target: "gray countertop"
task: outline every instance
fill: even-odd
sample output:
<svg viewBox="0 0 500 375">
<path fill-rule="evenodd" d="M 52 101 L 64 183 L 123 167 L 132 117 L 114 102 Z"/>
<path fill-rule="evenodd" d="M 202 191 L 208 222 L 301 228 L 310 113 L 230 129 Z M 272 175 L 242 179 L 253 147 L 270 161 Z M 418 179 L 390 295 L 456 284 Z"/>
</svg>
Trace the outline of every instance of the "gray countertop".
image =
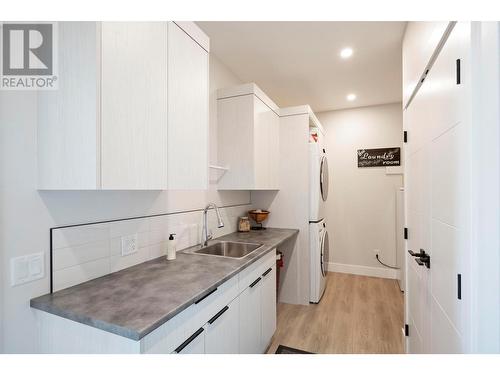
<svg viewBox="0 0 500 375">
<path fill-rule="evenodd" d="M 277 246 L 297 234 L 299 230 L 267 228 L 267 230 L 244 233 L 233 233 L 216 239 L 244 242 L 258 242 L 264 245 L 244 258 L 238 259 L 185 253 L 181 251 L 177 252 L 177 260 L 167 261 L 165 257 L 161 257 L 84 283 L 50 294 L 35 298 L 30 301 L 30 306 L 65 318 L 135 340 L 139 340 L 192 304 L 201 297 L 238 273 Z"/>
</svg>

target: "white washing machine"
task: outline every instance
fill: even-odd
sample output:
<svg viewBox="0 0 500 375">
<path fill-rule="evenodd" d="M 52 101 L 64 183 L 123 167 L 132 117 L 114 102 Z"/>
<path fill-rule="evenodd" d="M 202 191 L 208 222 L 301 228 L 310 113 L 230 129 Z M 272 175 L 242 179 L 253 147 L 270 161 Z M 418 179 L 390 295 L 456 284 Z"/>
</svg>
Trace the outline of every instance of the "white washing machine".
<svg viewBox="0 0 500 375">
<path fill-rule="evenodd" d="M 324 219 L 318 222 L 309 224 L 310 236 L 310 249 L 311 255 L 310 268 L 310 303 L 319 303 L 324 293 L 326 285 L 326 278 L 328 269 L 329 249 L 329 239 L 325 221 Z"/>
<path fill-rule="evenodd" d="M 324 144 L 324 135 L 319 130 L 317 133 L 317 141 L 311 141 L 309 145 L 310 149 L 310 187 L 309 191 L 310 199 L 309 229 L 310 247 L 310 303 L 319 303 L 325 289 L 326 283 L 327 267 L 329 259 L 329 243 L 325 220 L 326 210 L 326 203 L 328 195 L 329 184 L 328 165 L 326 151 Z"/>
<path fill-rule="evenodd" d="M 328 165 L 326 151 L 322 141 L 322 137 L 320 137 L 317 142 L 312 142 L 309 144 L 310 150 L 310 200 L 310 209 L 309 222 L 317 222 L 325 218 L 325 207 L 328 195 L 329 184 Z"/>
</svg>

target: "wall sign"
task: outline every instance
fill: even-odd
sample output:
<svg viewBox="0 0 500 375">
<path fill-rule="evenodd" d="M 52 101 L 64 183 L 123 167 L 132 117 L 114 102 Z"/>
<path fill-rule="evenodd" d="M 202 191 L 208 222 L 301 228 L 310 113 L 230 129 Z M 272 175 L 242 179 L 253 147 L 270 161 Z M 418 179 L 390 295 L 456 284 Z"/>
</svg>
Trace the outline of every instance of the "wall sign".
<svg viewBox="0 0 500 375">
<path fill-rule="evenodd" d="M 358 168 L 375 167 L 400 166 L 400 147 L 390 148 L 366 149 L 360 149 L 357 151 L 358 161 Z"/>
</svg>

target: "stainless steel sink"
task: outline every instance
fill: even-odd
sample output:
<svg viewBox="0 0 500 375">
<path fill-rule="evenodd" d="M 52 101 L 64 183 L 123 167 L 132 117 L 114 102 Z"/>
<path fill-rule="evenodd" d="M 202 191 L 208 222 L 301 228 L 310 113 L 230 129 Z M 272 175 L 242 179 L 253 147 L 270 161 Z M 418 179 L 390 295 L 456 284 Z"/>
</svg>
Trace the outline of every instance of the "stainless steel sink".
<svg viewBox="0 0 500 375">
<path fill-rule="evenodd" d="M 248 255 L 262 246 L 262 244 L 256 243 L 248 243 L 225 241 L 220 241 L 209 245 L 198 250 L 192 251 L 192 253 L 199 254 L 218 256 L 234 258 L 242 258 Z"/>
</svg>

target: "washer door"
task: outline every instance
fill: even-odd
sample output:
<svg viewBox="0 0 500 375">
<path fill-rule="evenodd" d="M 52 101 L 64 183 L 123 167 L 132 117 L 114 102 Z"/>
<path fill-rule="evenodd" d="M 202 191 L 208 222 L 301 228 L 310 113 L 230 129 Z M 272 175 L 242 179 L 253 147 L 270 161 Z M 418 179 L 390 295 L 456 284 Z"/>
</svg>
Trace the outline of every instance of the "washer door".
<svg viewBox="0 0 500 375">
<path fill-rule="evenodd" d="M 321 270 L 323 277 L 327 277 L 326 276 L 329 258 L 329 242 L 328 233 L 326 229 L 325 228 L 321 241 L 321 249 L 320 262 Z"/>
<path fill-rule="evenodd" d="M 328 196 L 329 180 L 328 169 L 328 165 L 326 156 L 321 157 L 320 168 L 320 189 L 323 202 L 324 201 L 326 201 Z"/>
</svg>

